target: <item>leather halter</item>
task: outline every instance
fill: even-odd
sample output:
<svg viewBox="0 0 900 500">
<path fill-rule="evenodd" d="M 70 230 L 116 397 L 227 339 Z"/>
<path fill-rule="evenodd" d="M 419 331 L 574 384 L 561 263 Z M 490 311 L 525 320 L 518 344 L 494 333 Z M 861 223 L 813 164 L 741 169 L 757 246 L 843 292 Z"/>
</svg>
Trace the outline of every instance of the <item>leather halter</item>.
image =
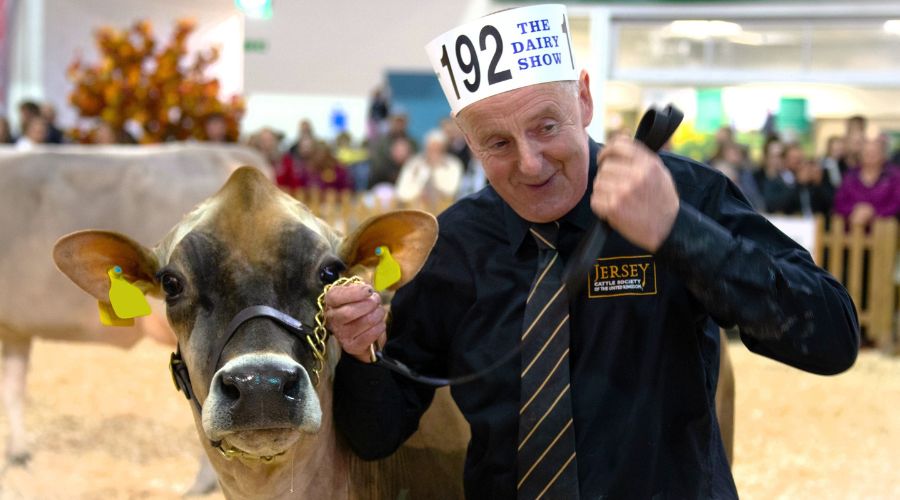
<svg viewBox="0 0 900 500">
<path fill-rule="evenodd" d="M 262 317 L 271 319 L 292 333 L 301 336 L 309 333 L 300 321 L 283 312 L 269 306 L 261 305 L 246 307 L 236 314 L 226 327 L 226 333 L 216 343 L 211 351 L 216 356 L 216 360 L 213 366 L 214 371 L 219 365 L 224 349 L 241 325 L 251 319 Z M 170 358 L 170 369 L 176 389 L 184 393 L 185 397 L 194 405 L 197 410 L 198 414 L 202 414 L 202 407 L 193 390 L 187 366 L 184 362 L 180 352 L 180 343 Z M 221 440 L 217 441 L 209 440 L 211 446 L 217 449 L 227 458 L 238 456 L 239 452 L 223 449 Z M 268 461 L 274 457 L 256 457 L 245 453 L 241 455 L 250 458 L 257 458 Z"/>
</svg>

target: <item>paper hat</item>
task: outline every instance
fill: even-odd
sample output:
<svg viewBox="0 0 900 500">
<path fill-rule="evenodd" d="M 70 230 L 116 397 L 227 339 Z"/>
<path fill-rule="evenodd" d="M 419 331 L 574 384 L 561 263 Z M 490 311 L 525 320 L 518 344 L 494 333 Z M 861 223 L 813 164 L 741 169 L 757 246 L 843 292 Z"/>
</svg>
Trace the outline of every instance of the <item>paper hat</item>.
<svg viewBox="0 0 900 500">
<path fill-rule="evenodd" d="M 425 48 L 454 116 L 468 105 L 494 95 L 534 84 L 577 79 L 571 42 L 570 31 L 565 5 L 548 4 L 509 9 L 492 14 L 450 30 L 431 41 Z"/>
</svg>

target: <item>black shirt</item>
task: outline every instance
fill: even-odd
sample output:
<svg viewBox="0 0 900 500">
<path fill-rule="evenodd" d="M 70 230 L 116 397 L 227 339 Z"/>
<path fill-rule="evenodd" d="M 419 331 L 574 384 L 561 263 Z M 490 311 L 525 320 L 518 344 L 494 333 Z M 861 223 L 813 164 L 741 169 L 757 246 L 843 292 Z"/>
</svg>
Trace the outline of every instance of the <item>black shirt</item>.
<svg viewBox="0 0 900 500">
<path fill-rule="evenodd" d="M 680 195 L 681 207 L 669 237 L 654 256 L 612 232 L 594 269 L 585 272 L 585 284 L 571 304 L 570 377 L 581 498 L 731 498 L 737 496 L 716 420 L 714 402 L 719 363 L 718 326 L 739 326 L 744 344 L 753 351 L 814 373 L 833 374 L 851 367 L 858 350 L 858 324 L 853 304 L 843 287 L 811 261 L 809 254 L 755 213 L 737 188 L 720 173 L 683 157 L 662 154 Z M 515 347 L 521 335 L 525 299 L 536 269 L 537 250 L 524 221 L 489 187 L 453 205 L 439 217 L 440 238 L 419 275 L 394 296 L 387 353 L 422 373 L 439 376 L 465 375 L 487 367 Z M 345 356 L 337 366 L 334 403 L 336 423 L 355 451 L 366 459 L 390 455 L 416 428 L 419 417 L 431 401 L 434 390 Z M 452 396 L 472 428 L 464 476 L 468 498 L 515 498 L 520 365 L 518 358 L 478 381 L 452 387 Z M 559 257 L 567 258 L 595 217 L 589 206 L 590 187 L 581 202 L 561 220 Z M 598 145 L 591 140 L 589 187 L 595 175 Z"/>
</svg>

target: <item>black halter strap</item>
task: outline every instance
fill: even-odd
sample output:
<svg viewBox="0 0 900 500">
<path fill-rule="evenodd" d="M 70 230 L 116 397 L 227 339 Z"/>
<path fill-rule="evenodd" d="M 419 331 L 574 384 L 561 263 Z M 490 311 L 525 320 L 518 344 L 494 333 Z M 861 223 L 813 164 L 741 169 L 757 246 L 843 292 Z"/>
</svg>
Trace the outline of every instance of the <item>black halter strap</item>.
<svg viewBox="0 0 900 500">
<path fill-rule="evenodd" d="M 308 333 L 300 321 L 272 307 L 263 305 L 249 306 L 236 314 L 227 326 L 225 335 L 221 337 L 213 347 L 212 353 L 215 353 L 216 359 L 213 370 L 219 366 L 224 349 L 239 327 L 249 320 L 258 317 L 265 317 L 273 320 L 294 334 L 301 335 Z M 180 352 L 180 345 L 178 345 L 175 352 L 170 355 L 170 369 L 176 389 L 184 393 L 185 397 L 194 405 L 197 410 L 198 414 L 202 414 L 202 407 L 193 390 L 187 366 L 184 362 Z M 210 440 L 210 444 L 215 448 L 221 448 L 221 441 L 214 441 Z"/>
</svg>

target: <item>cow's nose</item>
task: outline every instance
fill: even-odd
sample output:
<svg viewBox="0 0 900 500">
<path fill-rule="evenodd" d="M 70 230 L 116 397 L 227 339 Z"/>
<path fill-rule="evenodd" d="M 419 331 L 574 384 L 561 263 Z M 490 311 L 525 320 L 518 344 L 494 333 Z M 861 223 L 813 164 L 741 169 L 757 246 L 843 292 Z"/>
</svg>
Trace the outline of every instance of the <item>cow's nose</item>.
<svg viewBox="0 0 900 500">
<path fill-rule="evenodd" d="M 222 393 L 225 398 L 236 403 L 243 399 L 271 399 L 273 403 L 277 403 L 283 398 L 296 401 L 300 396 L 300 391 L 298 383 L 301 377 L 299 366 L 289 367 L 272 365 L 250 366 L 244 365 L 231 368 L 222 372 L 220 379 Z"/>
<path fill-rule="evenodd" d="M 203 427 L 210 440 L 217 440 L 227 434 L 249 431 L 295 429 L 307 432 L 316 432 L 321 422 L 321 409 L 316 392 L 304 367 L 287 355 L 267 353 L 247 353 L 230 360 L 213 376 L 208 396 L 204 400 L 202 411 Z"/>
</svg>

